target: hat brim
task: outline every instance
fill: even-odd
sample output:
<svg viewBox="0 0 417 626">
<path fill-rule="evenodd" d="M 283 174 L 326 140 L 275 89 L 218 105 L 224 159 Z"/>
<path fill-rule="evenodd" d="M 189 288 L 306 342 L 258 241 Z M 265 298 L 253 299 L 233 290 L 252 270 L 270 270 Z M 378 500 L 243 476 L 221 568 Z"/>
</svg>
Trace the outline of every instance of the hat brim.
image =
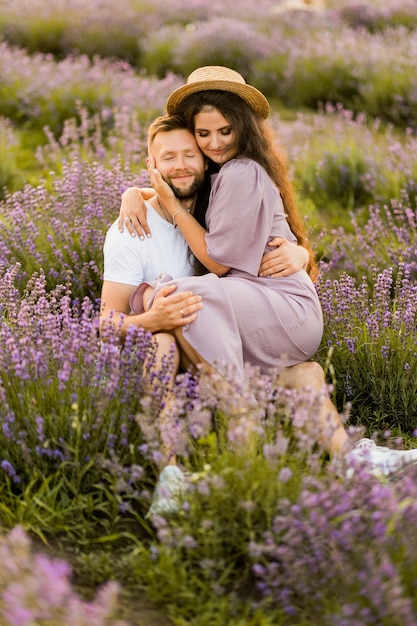
<svg viewBox="0 0 417 626">
<path fill-rule="evenodd" d="M 244 83 L 241 84 L 236 82 L 220 80 L 207 80 L 184 85 L 174 90 L 167 100 L 166 109 L 168 114 L 176 114 L 181 113 L 180 108 L 185 99 L 191 94 L 203 91 L 214 90 L 218 90 L 235 93 L 242 98 L 259 117 L 265 119 L 269 116 L 270 108 L 268 101 L 264 95 L 256 88 Z"/>
</svg>

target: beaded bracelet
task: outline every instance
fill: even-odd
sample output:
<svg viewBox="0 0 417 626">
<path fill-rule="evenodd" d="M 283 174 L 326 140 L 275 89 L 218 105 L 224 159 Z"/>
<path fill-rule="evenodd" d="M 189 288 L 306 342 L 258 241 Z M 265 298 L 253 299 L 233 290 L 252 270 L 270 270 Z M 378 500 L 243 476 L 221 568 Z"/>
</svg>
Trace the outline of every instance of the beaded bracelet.
<svg viewBox="0 0 417 626">
<path fill-rule="evenodd" d="M 174 226 L 174 228 L 177 228 L 178 225 L 177 224 L 175 218 L 178 214 L 184 211 L 185 211 L 188 213 L 190 213 L 190 210 L 183 208 L 177 211 L 176 211 L 172 217 L 172 222 Z"/>
</svg>

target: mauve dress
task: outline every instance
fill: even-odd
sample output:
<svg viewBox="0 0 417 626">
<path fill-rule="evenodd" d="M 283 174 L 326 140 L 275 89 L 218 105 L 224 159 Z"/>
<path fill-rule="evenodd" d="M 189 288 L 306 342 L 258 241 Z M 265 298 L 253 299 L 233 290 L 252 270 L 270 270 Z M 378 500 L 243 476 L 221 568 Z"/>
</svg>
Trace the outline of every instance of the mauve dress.
<svg viewBox="0 0 417 626">
<path fill-rule="evenodd" d="M 231 268 L 227 274 L 221 277 L 211 273 L 203 276 L 193 276 L 169 281 L 166 275 L 162 277 L 162 282 L 174 282 L 179 290 L 190 290 L 203 296 L 203 307 L 196 320 L 183 329 L 184 337 L 204 359 L 222 371 L 224 364 L 236 370 L 237 376 L 242 376 L 245 361 L 266 373 L 273 368 L 293 365 L 307 360 L 314 355 L 321 341 L 323 330 L 322 310 L 314 285 L 304 269 L 280 279 L 261 278 L 257 276 L 263 253 L 272 250 L 265 245 L 275 235 L 293 242 L 297 241 L 288 225 L 280 195 L 274 183 L 259 164 L 247 158 L 238 158 L 227 162 L 213 178 L 209 205 L 206 216 L 207 229 L 206 240 L 208 254 L 214 261 Z M 140 285 L 131 299 L 132 311 L 138 313 L 142 311 L 141 295 L 144 285 Z"/>
</svg>

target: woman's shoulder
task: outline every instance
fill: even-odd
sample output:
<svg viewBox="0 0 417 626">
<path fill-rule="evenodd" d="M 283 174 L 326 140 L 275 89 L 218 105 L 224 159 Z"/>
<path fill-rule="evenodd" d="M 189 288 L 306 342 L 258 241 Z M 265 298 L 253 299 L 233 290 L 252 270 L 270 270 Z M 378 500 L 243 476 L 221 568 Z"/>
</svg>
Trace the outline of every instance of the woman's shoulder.
<svg viewBox="0 0 417 626">
<path fill-rule="evenodd" d="M 238 169 L 236 168 L 243 169 L 247 169 L 252 168 L 259 169 L 257 168 L 263 169 L 262 166 L 253 159 L 245 156 L 239 156 L 228 161 L 223 165 L 220 171 L 227 169 L 233 169 L 231 168 Z"/>
<path fill-rule="evenodd" d="M 220 174 L 237 177 L 245 177 L 245 181 L 249 178 L 258 178 L 266 173 L 263 167 L 253 159 L 246 157 L 239 157 L 232 159 L 223 165 L 220 171 Z"/>
</svg>

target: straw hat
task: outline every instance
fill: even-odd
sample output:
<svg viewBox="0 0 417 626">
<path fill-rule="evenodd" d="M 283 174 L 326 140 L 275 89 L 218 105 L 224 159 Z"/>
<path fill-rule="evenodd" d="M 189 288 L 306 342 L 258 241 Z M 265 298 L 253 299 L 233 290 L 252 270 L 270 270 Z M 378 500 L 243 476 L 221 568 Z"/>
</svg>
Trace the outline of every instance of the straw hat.
<svg viewBox="0 0 417 626">
<path fill-rule="evenodd" d="M 181 106 L 186 97 L 191 94 L 202 91 L 211 90 L 221 90 L 234 93 L 241 97 L 251 108 L 257 115 L 264 119 L 268 117 L 270 108 L 268 101 L 264 95 L 256 88 L 247 84 L 244 79 L 238 72 L 223 66 L 206 66 L 195 69 L 189 76 L 186 84 L 174 90 L 167 100 L 166 107 L 168 113 L 173 114 L 178 113 Z"/>
</svg>

